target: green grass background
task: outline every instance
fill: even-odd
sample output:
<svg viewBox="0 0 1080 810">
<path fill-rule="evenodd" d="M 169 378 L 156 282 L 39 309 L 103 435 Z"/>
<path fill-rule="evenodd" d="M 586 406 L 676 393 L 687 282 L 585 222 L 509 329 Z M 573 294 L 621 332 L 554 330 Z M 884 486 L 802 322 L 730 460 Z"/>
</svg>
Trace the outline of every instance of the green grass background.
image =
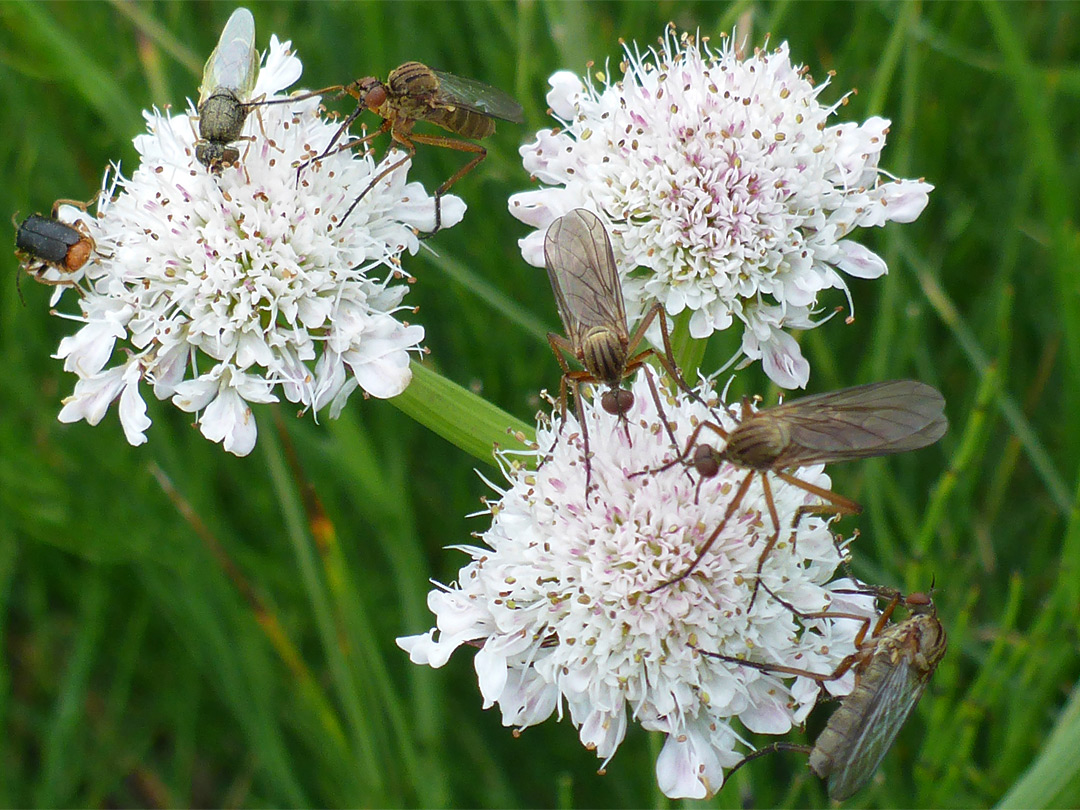
<svg viewBox="0 0 1080 810">
<path fill-rule="evenodd" d="M 824 99 L 858 88 L 838 121 L 883 114 L 894 121 L 881 165 L 902 177 L 925 177 L 937 187 L 918 222 L 858 235 L 889 262 L 886 279 L 851 282 L 857 310 L 852 326 L 837 319 L 801 338 L 812 365 L 811 392 L 898 376 L 915 376 L 944 390 L 952 429 L 940 444 L 914 455 L 835 467 L 834 486 L 867 507 L 839 527 L 862 532 L 854 547 L 856 573 L 874 583 L 935 591 L 951 648 L 873 784 L 849 804 L 935 807 L 1080 805 L 1080 651 L 1080 517 L 1077 496 L 1080 438 L 1080 245 L 1076 224 L 1080 182 L 1080 6 L 1074 4 L 886 3 L 254 4 L 260 48 L 274 31 L 300 51 L 309 88 L 377 73 L 411 58 L 502 87 L 523 101 L 527 126 L 501 125 L 486 162 L 455 189 L 470 205 L 465 221 L 430 242 L 437 251 L 407 259 L 434 369 L 528 422 L 559 374 L 541 334 L 558 323 L 545 275 L 522 262 L 515 243 L 527 230 L 507 215 L 506 196 L 531 186 L 514 149 L 546 125 L 546 79 L 554 70 L 619 59 L 618 37 L 652 44 L 667 21 L 717 37 L 749 13 L 756 44 L 768 31 L 819 79 L 838 73 Z M 0 280 L 0 806 L 664 806 L 653 773 L 660 740 L 633 727 L 605 777 L 568 722 L 547 722 L 515 739 L 481 703 L 468 649 L 439 671 L 412 666 L 392 639 L 428 629 L 427 579 L 451 581 L 465 556 L 444 549 L 486 526 L 465 517 L 488 491 L 473 470 L 492 471 L 385 402 L 353 398 L 342 420 L 316 425 L 283 407 L 279 419 L 329 519 L 313 528 L 272 409 L 259 407 L 260 442 L 250 457 L 237 460 L 202 438 L 177 409 L 151 401 L 149 444 L 128 447 L 113 409 L 99 426 L 58 424 L 55 413 L 75 382 L 50 355 L 74 324 L 47 315 L 48 289 L 23 280 L 24 307 L 15 290 L 16 261 L 7 254 Z M 133 171 L 142 108 L 185 104 L 232 5 L 28 4 L 0 3 L 0 211 L 27 215 L 62 197 L 89 199 L 110 159 Z M 788 753 L 751 763 L 709 804 L 719 807 L 828 804 L 801 757 Z M 461 156 L 425 148 L 413 174 L 432 186 L 451 173 Z M 151 476 L 151 464 L 164 471 L 206 525 L 185 519 Z M 776 395 L 757 367 L 738 375 L 733 391 Z M 714 369 L 738 341 L 728 334 L 713 340 L 703 368 Z"/>
</svg>

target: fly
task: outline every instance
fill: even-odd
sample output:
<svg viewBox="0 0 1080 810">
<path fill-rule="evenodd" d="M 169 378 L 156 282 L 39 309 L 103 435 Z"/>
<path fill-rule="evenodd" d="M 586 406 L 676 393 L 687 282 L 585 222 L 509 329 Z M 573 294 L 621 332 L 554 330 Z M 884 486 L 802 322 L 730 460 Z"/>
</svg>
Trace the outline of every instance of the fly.
<svg viewBox="0 0 1080 810">
<path fill-rule="evenodd" d="M 331 92 L 347 93 L 358 101 L 356 109 L 348 115 L 324 151 L 301 166 L 301 170 L 307 165 L 337 151 L 362 145 L 385 133 L 403 148 L 405 156 L 380 172 L 353 201 L 340 220 L 339 225 L 345 221 L 363 197 L 382 179 L 415 156 L 416 144 L 425 144 L 472 154 L 472 158 L 435 190 L 435 226 L 430 235 L 441 229 L 441 199 L 454 184 L 478 165 L 487 156 L 486 148 L 472 141 L 485 139 L 495 132 L 495 119 L 521 124 L 524 120 L 522 106 L 505 92 L 478 81 L 432 69 L 419 62 L 409 61 L 394 69 L 385 82 L 375 77 L 365 77 L 346 85 L 338 85 L 271 103 L 285 103 Z M 374 132 L 335 147 L 336 143 L 366 109 L 382 118 L 382 123 Z M 431 123 L 461 137 L 457 138 L 412 132 L 419 121 Z"/>
<path fill-rule="evenodd" d="M 205 64 L 198 106 L 200 140 L 196 141 L 195 151 L 196 159 L 213 173 L 219 173 L 225 165 L 236 164 L 239 160 L 239 150 L 230 144 L 239 139 L 249 111 L 249 101 L 257 79 L 259 67 L 259 55 L 255 47 L 255 22 L 250 10 L 240 7 L 233 12 L 222 31 L 217 45 Z"/>
<path fill-rule="evenodd" d="M 778 600 L 801 618 L 858 618 L 866 623 L 855 638 L 856 652 L 844 659 L 833 673 L 824 675 L 789 667 L 767 665 L 709 652 L 703 654 L 770 672 L 807 677 L 822 683 L 837 679 L 853 668 L 856 681 L 851 692 L 845 696 L 812 746 L 781 742 L 761 748 L 737 763 L 728 776 L 748 761 L 779 750 L 792 750 L 809 754 L 809 768 L 819 778 L 826 780 L 829 798 L 838 801 L 849 798 L 866 785 L 878 767 L 923 693 L 930 678 L 945 654 L 947 646 L 946 634 L 930 597 L 922 593 L 911 594 L 903 601 L 910 614 L 904 621 L 884 627 L 900 600 L 899 593 L 893 592 L 892 599 L 867 639 L 868 617 L 826 612 L 803 614 L 782 600 Z"/>
<path fill-rule="evenodd" d="M 839 462 L 916 450 L 936 442 L 947 430 L 943 396 L 935 388 L 916 381 L 902 380 L 863 385 L 803 398 L 754 412 L 747 399 L 743 401 L 741 421 L 730 432 L 711 420 L 697 425 L 680 456 L 657 471 L 681 462 L 689 463 L 703 479 L 716 476 L 723 461 L 749 470 L 735 493 L 718 526 L 706 540 L 693 562 L 679 575 L 652 589 L 650 593 L 685 579 L 695 570 L 739 506 L 756 474 L 760 476 L 765 501 L 774 529 L 759 556 L 750 607 L 756 598 L 764 562 L 777 543 L 781 529 L 768 474 L 822 499 L 825 503 L 799 507 L 791 527 L 793 532 L 804 515 L 812 513 L 859 514 L 862 506 L 849 499 L 796 477 L 789 471 L 814 464 Z M 698 441 L 701 431 L 707 428 L 726 441 L 722 450 Z"/>
<path fill-rule="evenodd" d="M 545 262 L 566 336 L 548 332 L 548 341 L 563 371 L 560 383 L 560 405 L 562 421 L 565 425 L 567 390 L 572 387 L 583 437 L 586 472 L 586 494 L 590 486 L 589 440 L 581 402 L 580 385 L 585 384 L 606 385 L 600 400 L 602 409 L 624 421 L 634 402 L 634 394 L 622 387 L 622 382 L 643 366 L 648 358 L 655 357 L 678 386 L 699 402 L 700 398 L 683 379 L 673 358 L 665 313 L 658 302 L 649 309 L 633 334 L 629 332 L 621 286 L 610 240 L 601 220 L 587 209 L 576 209 L 550 224 L 545 239 Z M 659 316 L 664 352 L 649 348 L 637 351 L 648 327 Z M 652 378 L 646 375 L 659 414 L 674 447 L 680 446 L 666 418 Z M 584 369 L 576 371 L 570 368 L 565 355 L 573 357 Z"/>
</svg>

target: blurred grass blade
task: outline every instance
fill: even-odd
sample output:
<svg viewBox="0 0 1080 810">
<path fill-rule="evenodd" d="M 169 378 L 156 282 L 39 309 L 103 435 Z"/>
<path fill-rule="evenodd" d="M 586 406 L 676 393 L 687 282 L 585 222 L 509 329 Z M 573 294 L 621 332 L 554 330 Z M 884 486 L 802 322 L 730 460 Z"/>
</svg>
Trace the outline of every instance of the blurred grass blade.
<svg viewBox="0 0 1080 810">
<path fill-rule="evenodd" d="M 983 375 L 976 397 L 973 409 L 968 413 L 968 419 L 955 451 L 952 455 L 948 468 L 940 477 L 932 492 L 914 548 L 919 559 L 925 557 L 941 523 L 945 518 L 950 496 L 964 472 L 968 469 L 979 450 L 985 444 L 987 421 L 987 405 L 999 392 L 1000 377 L 995 366 L 991 365 Z M 944 547 L 949 554 L 955 553 L 954 544 L 948 542 Z"/>
<path fill-rule="evenodd" d="M 543 320 L 521 305 L 508 295 L 471 270 L 463 263 L 448 255 L 437 255 L 427 259 L 450 279 L 464 287 L 495 311 L 533 337 L 546 347 L 548 329 Z M 538 273 L 537 268 L 529 268 Z"/>
<path fill-rule="evenodd" d="M 1032 465 L 1042 480 L 1058 509 L 1066 516 L 1072 509 L 1072 499 L 1062 477 L 1056 468 L 1047 451 L 1014 399 L 1002 390 L 997 398 L 997 404 L 1008 425 L 1023 445 Z M 958 342 L 979 372 L 984 375 L 991 364 L 970 329 L 960 316 L 955 306 L 944 290 L 932 276 L 924 270 L 919 270 L 917 277 L 925 295 L 941 319 L 953 332 Z"/>
<path fill-rule="evenodd" d="M 52 61 L 55 75 L 65 77 L 89 106 L 93 107 L 105 122 L 117 122 L 118 130 L 137 129 L 141 120 L 137 107 L 132 105 L 116 79 L 88 54 L 79 40 L 69 35 L 53 21 L 48 4 L 18 2 L 14 3 L 0 3 L 0 15 L 8 29 L 23 34 L 20 46 L 26 53 L 47 54 Z"/>
<path fill-rule="evenodd" d="M 296 647 L 288 636 L 274 611 L 259 595 L 225 550 L 223 546 L 187 500 L 181 495 L 167 475 L 156 463 L 150 463 L 149 470 L 177 510 L 204 542 L 211 555 L 219 565 L 250 609 L 255 620 L 299 686 L 299 692 L 308 707 L 320 721 L 327 736 L 343 750 L 346 745 L 344 734 L 333 711 Z"/>
<path fill-rule="evenodd" d="M 376 719 L 366 717 L 357 698 L 357 687 L 343 651 L 332 607 L 332 599 L 324 579 L 320 576 L 312 541 L 305 529 L 303 509 L 291 481 L 281 447 L 274 431 L 263 431 L 260 442 L 284 520 L 284 528 L 293 548 L 300 575 L 308 597 L 335 693 L 348 721 L 350 738 L 353 745 L 353 756 L 358 766 L 357 780 L 368 788 L 372 805 L 379 805 L 385 789 L 382 773 L 372 743 L 376 736 L 371 724 Z"/>
<path fill-rule="evenodd" d="M 1053 730 L 1036 759 L 998 804 L 997 808 L 1020 808 L 1075 807 L 1080 806 L 1080 782 L 1075 781 L 1080 771 L 1080 757 L 1076 756 L 1080 748 L 1080 683 L 1073 688 L 1072 693 Z"/>
<path fill-rule="evenodd" d="M 80 584 L 79 620 L 73 636 L 73 648 L 67 658 L 51 720 L 47 725 L 41 755 L 40 777 L 35 794 L 35 805 L 39 807 L 67 806 L 74 797 L 88 759 L 76 743 L 81 737 L 80 727 L 84 724 L 91 671 L 98 656 L 106 648 L 100 642 L 105 626 L 106 591 L 101 570 L 92 567 L 83 572 Z"/>
</svg>

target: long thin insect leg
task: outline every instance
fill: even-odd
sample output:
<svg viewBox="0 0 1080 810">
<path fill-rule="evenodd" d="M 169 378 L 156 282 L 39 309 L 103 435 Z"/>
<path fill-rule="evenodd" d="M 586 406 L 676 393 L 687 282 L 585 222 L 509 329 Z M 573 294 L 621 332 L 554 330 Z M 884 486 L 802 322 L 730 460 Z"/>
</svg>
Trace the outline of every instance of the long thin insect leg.
<svg viewBox="0 0 1080 810">
<path fill-rule="evenodd" d="M 660 317 L 660 327 L 664 349 L 663 353 L 651 348 L 637 356 L 636 360 L 651 352 L 661 364 L 667 373 L 683 391 L 693 399 L 713 412 L 711 407 L 701 397 L 685 380 L 674 362 L 673 350 L 671 346 L 666 314 L 660 303 L 655 303 L 648 310 L 631 337 L 628 343 L 627 353 L 630 354 L 643 339 L 646 331 L 656 317 Z"/>
<path fill-rule="evenodd" d="M 574 386 L 575 405 L 579 424 L 582 434 L 586 475 L 585 497 L 587 502 L 591 484 L 591 466 L 590 447 L 588 429 L 586 424 L 580 387 L 581 383 L 578 379 L 572 377 L 571 379 Z"/>
<path fill-rule="evenodd" d="M 679 443 L 675 436 L 670 423 L 667 418 L 657 389 L 651 375 L 650 370 L 646 364 L 642 364 L 641 368 L 643 369 L 659 417 L 674 447 L 679 448 Z"/>
<path fill-rule="evenodd" d="M 776 742 L 754 751 L 747 755 L 732 767 L 725 777 L 725 783 L 730 780 L 731 776 L 745 764 L 760 757 L 781 751 L 793 751 L 808 755 L 813 751 L 813 746 L 784 742 Z"/>
<path fill-rule="evenodd" d="M 434 193 L 435 205 L 435 229 L 422 238 L 431 237 L 441 229 L 441 197 L 459 180 L 467 174 L 486 158 L 487 153 L 486 149 L 478 144 L 463 140 L 455 139 L 437 135 L 412 134 L 411 139 L 416 142 L 475 154 L 475 157 L 463 166 L 453 175 L 439 186 Z"/>
<path fill-rule="evenodd" d="M 285 98 L 266 101 L 259 101 L 247 102 L 241 105 L 250 107 L 278 105 L 296 102 L 333 92 L 340 96 L 345 94 L 345 85 L 335 85 L 324 88 Z"/>
<path fill-rule="evenodd" d="M 898 590 L 888 587 L 867 585 L 860 583 L 863 587 L 848 589 L 836 589 L 832 593 L 867 595 L 889 600 L 888 604 L 878 617 L 870 634 L 873 637 L 879 635 L 885 627 L 903 597 Z M 801 619 L 818 618 L 855 618 L 863 621 L 863 625 L 856 634 L 854 641 L 856 648 L 862 644 L 870 627 L 870 617 L 826 611 L 819 613 L 803 613 L 780 597 L 762 582 L 761 587 L 775 600 Z"/>
<path fill-rule="evenodd" d="M 94 197 L 89 201 L 85 202 L 64 198 L 56 200 L 53 205 L 51 215 L 53 219 L 58 219 L 59 207 L 65 204 L 80 208 L 85 213 L 89 206 L 97 201 L 100 192 Z"/>
<path fill-rule="evenodd" d="M 547 336 L 549 344 L 563 372 L 560 382 L 560 424 L 556 439 L 560 436 L 566 421 L 566 411 L 567 379 L 573 372 L 563 353 L 573 354 L 573 348 L 569 341 L 559 335 L 549 332 Z"/>
<path fill-rule="evenodd" d="M 738 488 L 718 526 L 707 539 L 695 559 L 690 566 L 677 576 L 651 589 L 646 593 L 654 593 L 686 578 L 694 571 L 726 525 L 748 489 L 755 471 L 750 471 Z"/>
<path fill-rule="evenodd" d="M 750 601 L 747 610 L 748 614 L 753 607 L 761 581 L 761 574 L 765 560 L 774 547 L 779 538 L 780 528 L 779 519 L 767 473 L 761 472 L 761 478 L 764 497 L 774 529 L 758 559 L 755 575 L 755 580 Z"/>
<path fill-rule="evenodd" d="M 299 164 L 297 169 L 296 183 L 298 187 L 303 170 L 313 163 L 320 161 L 333 154 L 352 149 L 369 142 L 385 132 L 388 128 L 385 124 L 372 132 L 362 137 L 350 140 L 342 144 L 335 145 L 338 139 L 348 128 L 360 113 L 359 107 L 339 127 L 323 152 Z"/>
<path fill-rule="evenodd" d="M 794 552 L 796 542 L 795 535 L 799 523 L 805 514 L 832 514 L 837 516 L 856 515 L 862 513 L 862 508 L 860 504 L 837 493 L 819 487 L 782 470 L 773 470 L 774 474 L 779 478 L 787 483 L 795 486 L 823 499 L 826 503 L 820 504 L 804 505 L 797 508 L 791 527 L 792 531 L 792 547 Z"/>
<path fill-rule="evenodd" d="M 406 153 L 404 157 L 389 167 L 380 172 L 354 200 L 337 224 L 340 228 L 349 216 L 366 194 L 370 192 L 380 180 L 403 165 L 415 155 L 415 148 L 410 141 L 402 141 L 403 149 Z"/>
<path fill-rule="evenodd" d="M 718 424 L 707 421 L 697 424 L 689 437 L 681 453 L 672 460 L 654 469 L 647 468 L 630 474 L 630 478 L 650 474 L 654 474 L 665 471 L 678 464 L 684 462 L 692 453 L 696 445 L 701 431 L 706 427 L 715 432 L 726 442 L 728 438 L 728 432 Z"/>
</svg>

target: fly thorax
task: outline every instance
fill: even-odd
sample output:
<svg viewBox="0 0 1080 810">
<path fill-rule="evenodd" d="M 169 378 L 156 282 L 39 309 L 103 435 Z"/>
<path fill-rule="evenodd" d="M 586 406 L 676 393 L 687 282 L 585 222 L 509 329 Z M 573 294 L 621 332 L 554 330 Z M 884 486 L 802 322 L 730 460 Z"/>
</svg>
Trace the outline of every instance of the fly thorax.
<svg viewBox="0 0 1080 810">
<path fill-rule="evenodd" d="M 607 327 L 597 326 L 585 333 L 581 345 L 581 361 L 586 370 L 600 381 L 610 383 L 619 383 L 624 375 L 627 357 L 625 343 L 621 341 L 617 333 Z"/>
<path fill-rule="evenodd" d="M 918 615 L 911 620 L 917 622 L 916 646 L 914 658 L 917 666 L 923 671 L 932 671 L 944 656 L 947 645 L 946 635 L 943 627 L 934 615 Z"/>
<path fill-rule="evenodd" d="M 424 64 L 414 61 L 405 63 L 391 72 L 387 82 L 391 96 L 402 97 L 406 96 L 417 99 L 430 98 L 440 89 L 440 81 L 433 71 Z"/>
<path fill-rule="evenodd" d="M 751 417 L 740 424 L 731 432 L 723 454 L 730 462 L 742 466 L 762 470 L 772 469 L 790 444 L 790 436 L 788 430 L 776 419 Z"/>
<path fill-rule="evenodd" d="M 198 106 L 200 136 L 205 139 L 225 143 L 237 140 L 240 136 L 248 113 L 247 107 L 241 103 L 230 90 L 218 90 Z"/>
</svg>

